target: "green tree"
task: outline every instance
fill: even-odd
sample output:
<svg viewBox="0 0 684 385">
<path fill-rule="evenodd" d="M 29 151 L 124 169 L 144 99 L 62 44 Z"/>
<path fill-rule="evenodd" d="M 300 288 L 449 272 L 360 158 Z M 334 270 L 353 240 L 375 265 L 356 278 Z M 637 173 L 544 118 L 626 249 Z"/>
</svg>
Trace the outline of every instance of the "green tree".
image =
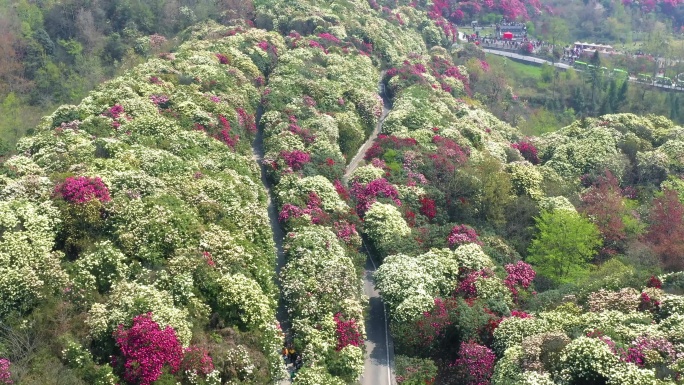
<svg viewBox="0 0 684 385">
<path fill-rule="evenodd" d="M 589 260 L 597 254 L 597 249 L 602 243 L 598 228 L 587 219 L 574 212 L 566 210 L 555 210 L 551 212 L 545 210 L 536 220 L 536 225 L 538 232 L 528 250 L 529 254 L 527 260 L 530 264 L 534 265 L 537 272 L 558 284 L 571 281 L 586 272 Z"/>
</svg>

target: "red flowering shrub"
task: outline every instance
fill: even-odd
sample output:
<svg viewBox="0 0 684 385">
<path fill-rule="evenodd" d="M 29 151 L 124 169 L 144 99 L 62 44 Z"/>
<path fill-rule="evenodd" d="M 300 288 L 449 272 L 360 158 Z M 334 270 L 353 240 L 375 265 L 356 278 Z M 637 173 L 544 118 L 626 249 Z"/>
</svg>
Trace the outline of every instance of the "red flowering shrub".
<svg viewBox="0 0 684 385">
<path fill-rule="evenodd" d="M 363 338 L 360 332 L 360 328 L 355 319 L 346 320 L 341 313 L 337 312 L 334 316 L 334 320 L 336 324 L 337 345 L 336 350 L 338 351 L 349 345 L 355 346 L 359 347 L 363 345 Z"/>
<path fill-rule="evenodd" d="M 651 276 L 648 281 L 646 286 L 652 288 L 662 289 L 662 281 L 658 278 L 654 276 Z"/>
<path fill-rule="evenodd" d="M 659 358 L 664 358 L 664 360 L 667 364 L 674 362 L 676 355 L 674 345 L 665 338 L 658 338 L 647 336 L 641 336 L 636 339 L 627 349 L 617 349 L 620 356 L 623 361 L 633 363 L 640 367 L 645 367 L 648 362 L 647 359 L 647 355 L 655 353 L 658 353 Z"/>
<path fill-rule="evenodd" d="M 350 199 L 350 195 L 349 192 L 343 184 L 339 180 L 335 180 L 334 182 L 334 186 L 336 190 L 336 191 L 340 197 L 341 198 L 346 201 Z"/>
<path fill-rule="evenodd" d="M 77 177 L 67 177 L 64 182 L 56 187 L 55 192 L 61 196 L 65 200 L 71 203 L 85 203 L 93 199 L 97 199 L 101 202 L 107 202 L 111 200 L 108 188 L 106 186 L 99 177 L 88 177 L 81 176 Z"/>
<path fill-rule="evenodd" d="M 234 149 L 236 144 L 239 140 L 239 135 L 230 135 L 231 129 L 230 122 L 223 116 L 219 114 L 219 121 L 221 129 L 218 135 L 214 137 L 219 140 Z"/>
<path fill-rule="evenodd" d="M 511 148 L 517 149 L 526 160 L 535 165 L 540 163 L 538 156 L 538 150 L 532 143 L 527 140 L 524 140 L 519 142 L 511 144 Z"/>
<path fill-rule="evenodd" d="M 660 259 L 665 268 L 671 270 L 682 270 L 684 267 L 684 259 L 680 257 L 684 254 L 684 206 L 679 200 L 677 193 L 672 190 L 665 190 L 662 196 L 653 200 L 649 217 L 650 223 L 645 239 L 650 243 L 653 249 Z"/>
<path fill-rule="evenodd" d="M 427 197 L 428 196 L 424 196 L 420 198 L 419 202 L 421 205 L 420 212 L 424 215 L 429 219 L 432 220 L 436 215 L 436 211 L 435 202 L 434 200 Z"/>
<path fill-rule="evenodd" d="M 136 316 L 130 329 L 124 329 L 123 325 L 119 325 L 113 336 L 120 350 L 123 363 L 118 361 L 117 357 L 113 357 L 112 365 L 116 367 L 121 363 L 123 367 L 123 378 L 128 382 L 143 385 L 150 385 L 160 377 L 164 367 L 168 367 L 171 373 L 176 373 L 180 369 L 183 358 L 183 349 L 173 329 L 168 326 L 163 330 L 152 318 L 152 314 L 148 313 Z"/>
<path fill-rule="evenodd" d="M 301 170 L 304 164 L 308 163 L 311 159 L 310 155 L 306 152 L 298 150 L 291 151 L 281 151 L 280 155 L 288 166 L 294 171 Z"/>
<path fill-rule="evenodd" d="M 475 243 L 482 246 L 482 242 L 479 239 L 478 235 L 475 230 L 471 227 L 467 225 L 455 225 L 452 229 L 447 239 L 450 247 L 456 247 L 463 244 L 470 243 Z"/>
<path fill-rule="evenodd" d="M 468 385 L 486 385 L 490 383 L 490 379 L 493 373 L 495 360 L 496 358 L 492 350 L 484 346 L 471 341 L 462 343 L 459 350 L 459 357 L 450 367 L 455 368 L 460 380 L 459 384 Z"/>
</svg>

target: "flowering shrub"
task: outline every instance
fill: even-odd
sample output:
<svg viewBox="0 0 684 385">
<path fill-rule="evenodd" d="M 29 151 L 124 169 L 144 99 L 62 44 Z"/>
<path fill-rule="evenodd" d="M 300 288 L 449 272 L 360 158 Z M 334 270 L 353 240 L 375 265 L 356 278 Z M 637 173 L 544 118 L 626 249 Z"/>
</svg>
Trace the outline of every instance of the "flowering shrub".
<svg viewBox="0 0 684 385">
<path fill-rule="evenodd" d="M 0 358 L 0 384 L 13 384 L 13 382 L 11 378 L 10 366 L 10 362 L 8 359 L 4 358 Z"/>
<path fill-rule="evenodd" d="M 420 198 L 419 202 L 421 205 L 420 212 L 424 215 L 429 219 L 431 220 L 435 217 L 437 213 L 436 212 L 435 201 L 426 196 L 424 196 Z"/>
<path fill-rule="evenodd" d="M 395 186 L 390 183 L 384 178 L 380 178 L 363 185 L 359 183 L 354 183 L 351 188 L 351 194 L 357 201 L 357 212 L 362 215 L 375 203 L 377 197 L 382 197 L 391 199 L 396 205 L 401 206 L 401 202 L 399 199 L 399 194 Z"/>
<path fill-rule="evenodd" d="M 470 341 L 462 343 L 459 349 L 459 357 L 451 366 L 455 368 L 461 379 L 461 384 L 468 385 L 488 385 L 493 372 L 496 357 L 493 351 L 486 347 Z"/>
<path fill-rule="evenodd" d="M 648 281 L 647 283 L 647 287 L 652 288 L 661 289 L 662 287 L 662 282 L 658 277 L 652 276 L 651 276 Z"/>
<path fill-rule="evenodd" d="M 310 155 L 306 152 L 298 150 L 292 151 L 283 151 L 279 154 L 284 160 L 287 165 L 294 171 L 299 171 L 305 163 L 309 163 L 311 159 Z"/>
<path fill-rule="evenodd" d="M 524 140 L 519 142 L 511 144 L 511 148 L 517 149 L 520 152 L 524 159 L 535 165 L 540 163 L 538 155 L 538 151 L 536 147 L 528 140 Z"/>
<path fill-rule="evenodd" d="M 121 352 L 121 363 L 114 357 L 112 363 L 115 367 L 119 365 L 123 366 L 123 376 L 126 381 L 143 385 L 150 385 L 159 378 L 164 367 L 168 367 L 172 374 L 180 369 L 183 358 L 183 350 L 172 328 L 167 326 L 164 330 L 157 323 L 152 320 L 151 313 L 135 316 L 132 328 L 126 329 L 121 324 L 113 335 Z"/>
<path fill-rule="evenodd" d="M 479 239 L 478 235 L 475 230 L 471 227 L 467 225 L 457 225 L 452 228 L 447 239 L 450 247 L 454 248 L 467 243 L 473 243 L 478 245 L 482 245 L 482 243 Z"/>
<path fill-rule="evenodd" d="M 206 349 L 201 348 L 194 346 L 185 349 L 180 368 L 183 373 L 188 373 L 200 374 L 204 376 L 209 375 L 214 369 L 213 362 Z"/>
<path fill-rule="evenodd" d="M 336 325 L 337 345 L 336 350 L 339 351 L 349 345 L 359 347 L 363 345 L 363 338 L 356 320 L 352 318 L 346 320 L 340 312 L 335 314 L 334 319 Z"/>
<path fill-rule="evenodd" d="M 56 187 L 55 192 L 67 201 L 73 203 L 86 203 L 92 199 L 96 199 L 102 202 L 107 202 L 111 200 L 108 188 L 99 177 L 90 177 L 81 176 L 77 177 L 67 177 L 65 181 Z"/>
<path fill-rule="evenodd" d="M 508 274 L 504 282 L 504 283 L 511 291 L 514 296 L 518 294 L 516 286 L 520 286 L 525 289 L 529 288 L 536 275 L 536 273 L 529 264 L 519 260 L 516 264 L 508 264 L 504 266 L 505 269 Z"/>
</svg>

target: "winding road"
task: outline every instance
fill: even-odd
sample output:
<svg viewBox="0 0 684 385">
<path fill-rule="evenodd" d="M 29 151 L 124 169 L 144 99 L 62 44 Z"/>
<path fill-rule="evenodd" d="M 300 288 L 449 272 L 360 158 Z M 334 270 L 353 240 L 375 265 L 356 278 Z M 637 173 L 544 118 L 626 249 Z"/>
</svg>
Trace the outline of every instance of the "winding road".
<svg viewBox="0 0 684 385">
<path fill-rule="evenodd" d="M 383 123 L 391 108 L 391 101 L 387 98 L 382 80 L 387 72 L 383 70 L 380 74 L 380 80 L 378 84 L 378 90 L 383 102 L 383 107 L 381 115 L 375 128 L 366 141 L 359 149 L 356 154 L 348 164 L 342 181 L 346 184 L 351 174 L 358 167 L 360 162 L 367 151 L 371 146 L 381 131 Z"/>
<path fill-rule="evenodd" d="M 369 299 L 369 310 L 365 325 L 366 330 L 364 371 L 359 381 L 361 385 L 392 385 L 396 384 L 393 374 L 394 350 L 393 343 L 389 331 L 389 325 L 386 308 L 379 294 L 375 288 L 373 275 L 377 267 L 372 255 L 364 243 L 363 250 L 367 257 L 363 278 L 364 293 Z M 384 91 L 382 80 L 386 71 L 382 71 L 380 75 L 380 81 L 378 85 L 379 93 L 383 101 L 383 110 L 377 125 L 367 140 L 359 149 L 348 165 L 343 179 L 346 184 L 349 177 L 358 166 L 364 155 L 373 143 L 382 129 L 383 122 L 391 110 L 391 102 Z"/>
</svg>

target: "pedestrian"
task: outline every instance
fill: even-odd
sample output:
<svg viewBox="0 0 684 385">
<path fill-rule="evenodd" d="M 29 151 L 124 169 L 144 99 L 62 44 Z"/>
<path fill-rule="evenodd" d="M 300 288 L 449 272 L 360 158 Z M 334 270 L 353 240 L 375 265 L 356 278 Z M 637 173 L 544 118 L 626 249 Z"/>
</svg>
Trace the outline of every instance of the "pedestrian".
<svg viewBox="0 0 684 385">
<path fill-rule="evenodd" d="M 297 357 L 295 361 L 295 370 L 299 370 L 303 365 L 303 361 L 301 355 L 297 355 Z"/>
<path fill-rule="evenodd" d="M 282 349 L 282 356 L 284 360 L 286 365 L 288 364 L 288 348 L 284 346 Z"/>
<path fill-rule="evenodd" d="M 289 358 L 292 363 L 294 363 L 296 359 L 296 352 L 293 346 L 291 345 L 289 349 Z"/>
</svg>

